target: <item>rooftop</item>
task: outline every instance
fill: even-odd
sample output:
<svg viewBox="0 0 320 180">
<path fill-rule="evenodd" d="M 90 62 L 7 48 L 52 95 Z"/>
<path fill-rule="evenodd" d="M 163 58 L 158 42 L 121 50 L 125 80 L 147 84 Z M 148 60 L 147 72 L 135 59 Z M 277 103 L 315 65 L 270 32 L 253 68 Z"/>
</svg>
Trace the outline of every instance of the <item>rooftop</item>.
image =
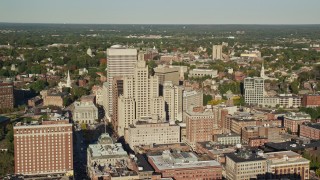
<svg viewBox="0 0 320 180">
<path fill-rule="evenodd" d="M 319 129 L 320 131 L 320 123 L 305 123 L 304 125 L 315 129 Z"/>
<path fill-rule="evenodd" d="M 198 161 L 198 157 L 192 152 L 175 152 L 171 153 L 170 151 L 164 151 L 162 155 L 150 156 L 149 157 L 155 165 L 160 171 L 163 170 L 172 169 L 193 168 L 199 168 L 211 166 L 219 166 L 220 168 L 220 163 L 214 160 L 202 161 Z"/>
<path fill-rule="evenodd" d="M 284 117 L 286 118 L 284 119 L 297 120 L 311 120 L 311 116 L 310 115 L 303 112 L 296 112 L 298 113 L 294 112 L 291 112 L 287 113 Z"/>
<path fill-rule="evenodd" d="M 273 152 L 264 154 L 264 157 L 274 165 L 276 164 L 278 165 L 282 164 L 295 163 L 309 163 L 309 160 L 308 160 L 304 158 L 300 155 L 299 154 L 292 151 L 283 151 L 279 152 Z"/>
<path fill-rule="evenodd" d="M 230 153 L 226 154 L 226 156 L 233 160 L 233 161 L 239 163 L 244 162 L 257 161 L 261 161 L 266 159 L 254 152 L 248 151 L 239 151 L 241 152 Z"/>
</svg>

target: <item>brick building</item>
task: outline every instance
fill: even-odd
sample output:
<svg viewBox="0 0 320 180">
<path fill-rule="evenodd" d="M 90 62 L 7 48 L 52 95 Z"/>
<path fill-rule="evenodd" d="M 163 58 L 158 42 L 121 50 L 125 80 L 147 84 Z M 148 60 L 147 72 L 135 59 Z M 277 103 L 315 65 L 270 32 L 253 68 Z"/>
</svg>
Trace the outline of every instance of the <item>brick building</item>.
<svg viewBox="0 0 320 180">
<path fill-rule="evenodd" d="M 222 169 L 221 165 L 217 161 L 213 160 L 200 161 L 198 157 L 194 153 L 190 152 L 180 152 L 182 153 L 175 152 L 171 153 L 170 151 L 165 151 L 160 155 L 149 155 L 148 160 L 151 165 L 157 173 L 161 173 L 162 178 L 172 178 L 176 180 L 195 179 L 213 179 L 217 180 L 222 179 Z"/>
<path fill-rule="evenodd" d="M 14 127 L 14 150 L 15 172 L 16 174 L 31 175 L 47 174 L 64 173 L 73 173 L 73 146 L 72 125 L 68 119 L 55 119 L 53 120 L 48 120 L 40 122 L 33 122 L 29 124 L 22 124 L 21 122 L 17 123 Z"/>
<path fill-rule="evenodd" d="M 299 129 L 299 125 L 300 125 L 305 122 L 310 122 L 311 120 L 311 119 L 310 115 L 301 112 L 297 113 L 292 112 L 287 114 L 284 117 L 284 127 L 288 129 L 293 134 L 298 134 Z"/>
<path fill-rule="evenodd" d="M 307 94 L 303 96 L 302 99 L 302 106 L 307 107 L 316 107 L 320 106 L 320 94 Z"/>
<path fill-rule="evenodd" d="M 10 82 L 0 81 L 0 109 L 8 108 L 9 109 L 14 108 L 14 86 L 12 82 Z"/>
<path fill-rule="evenodd" d="M 306 123 L 301 125 L 300 126 L 300 134 L 299 136 L 301 137 L 305 137 L 316 140 L 320 140 L 320 123 Z"/>
</svg>

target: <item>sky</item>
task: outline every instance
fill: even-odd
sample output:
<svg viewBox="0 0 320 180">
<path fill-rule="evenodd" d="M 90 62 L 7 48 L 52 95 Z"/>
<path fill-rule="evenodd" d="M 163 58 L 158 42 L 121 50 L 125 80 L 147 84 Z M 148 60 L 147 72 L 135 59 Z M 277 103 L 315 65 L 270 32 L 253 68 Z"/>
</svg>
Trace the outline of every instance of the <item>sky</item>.
<svg viewBox="0 0 320 180">
<path fill-rule="evenodd" d="M 320 24 L 320 0 L 218 0 L 122 0 L 0 0 L 0 22 L 35 23 L 62 23 L 85 24 Z"/>
</svg>

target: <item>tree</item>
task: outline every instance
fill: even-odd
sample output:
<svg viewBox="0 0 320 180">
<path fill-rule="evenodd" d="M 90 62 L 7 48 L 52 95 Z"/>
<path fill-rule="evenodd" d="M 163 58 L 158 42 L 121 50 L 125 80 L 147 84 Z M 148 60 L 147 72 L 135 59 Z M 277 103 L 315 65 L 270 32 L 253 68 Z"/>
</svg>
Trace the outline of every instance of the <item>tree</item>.
<svg viewBox="0 0 320 180">
<path fill-rule="evenodd" d="M 292 93 L 297 94 L 298 94 L 299 90 L 299 82 L 296 80 L 295 80 L 291 83 L 290 84 L 290 89 Z"/>
<path fill-rule="evenodd" d="M 38 93 L 44 89 L 49 85 L 48 82 L 47 82 L 43 80 L 38 80 L 34 82 L 30 85 L 30 89 L 36 92 L 37 93 Z"/>
<path fill-rule="evenodd" d="M 203 97 L 203 105 L 207 105 L 209 101 L 211 101 L 213 99 L 211 95 L 209 93 L 208 95 L 204 94 Z"/>
</svg>

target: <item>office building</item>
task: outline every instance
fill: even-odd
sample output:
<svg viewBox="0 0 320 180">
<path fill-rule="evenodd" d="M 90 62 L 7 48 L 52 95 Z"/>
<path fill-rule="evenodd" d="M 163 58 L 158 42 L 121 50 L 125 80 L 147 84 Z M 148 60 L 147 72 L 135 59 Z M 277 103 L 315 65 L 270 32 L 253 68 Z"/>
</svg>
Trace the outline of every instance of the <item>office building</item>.
<svg viewBox="0 0 320 180">
<path fill-rule="evenodd" d="M 185 90 L 184 92 L 183 90 L 183 112 L 187 111 L 188 108 L 192 106 L 197 107 L 203 106 L 203 93 L 198 91 L 194 91 L 196 90 L 189 91 Z"/>
<path fill-rule="evenodd" d="M 263 105 L 264 103 L 264 79 L 260 77 L 256 77 L 250 78 L 252 77 L 248 77 L 244 79 L 245 100 L 245 102 L 249 105 Z"/>
<path fill-rule="evenodd" d="M 113 128 L 116 132 L 117 134 L 118 126 L 118 104 L 119 96 L 123 94 L 123 78 L 121 77 L 114 77 L 113 80 L 113 91 L 112 89 L 113 96 L 112 94 L 113 102 L 113 113 L 111 118 L 111 122 L 113 126 Z"/>
<path fill-rule="evenodd" d="M 127 130 L 126 138 L 126 142 L 130 145 L 131 149 L 134 149 L 134 146 L 144 145 L 163 144 L 167 144 L 176 143 L 180 142 L 180 126 L 176 125 L 175 124 L 171 125 L 167 122 L 158 122 L 157 119 L 148 118 L 144 118 L 136 122 L 136 124 L 131 124 Z"/>
<path fill-rule="evenodd" d="M 213 45 L 212 51 L 213 49 L 212 55 L 212 59 L 215 60 L 221 60 L 223 59 L 222 54 L 222 47 L 224 46 L 220 45 Z"/>
<path fill-rule="evenodd" d="M 239 180 L 256 179 L 258 175 L 265 174 L 266 170 L 266 159 L 250 151 L 241 151 L 239 152 L 226 154 L 226 179 L 231 180 Z"/>
<path fill-rule="evenodd" d="M 69 173 L 73 174 L 73 146 L 72 125 L 65 117 L 54 116 L 54 119 L 32 122 L 30 124 L 18 123 L 14 126 L 14 148 L 15 174 L 31 175 L 52 174 L 58 173 L 61 174 Z"/>
<path fill-rule="evenodd" d="M 218 77 L 218 72 L 217 70 L 205 69 L 193 69 L 189 71 L 188 77 L 198 78 L 205 77 L 215 78 Z"/>
<path fill-rule="evenodd" d="M 279 152 L 275 152 L 267 153 L 263 154 L 267 161 L 267 175 L 266 179 L 285 179 L 283 178 L 292 179 L 298 179 L 305 180 L 309 179 L 309 165 L 310 161 L 304 158 L 299 154 L 296 153 L 292 151 L 281 151 Z"/>
<path fill-rule="evenodd" d="M 73 121 L 78 123 L 93 124 L 97 122 L 98 118 L 98 109 L 93 102 L 76 102 L 74 103 L 73 116 Z"/>
<path fill-rule="evenodd" d="M 148 68 L 145 61 L 142 60 L 137 62 L 135 67 L 133 76 L 125 76 L 123 79 L 123 95 L 120 95 L 118 99 L 118 135 L 123 137 L 124 133 L 124 129 L 129 127 L 130 124 L 134 124 L 139 119 L 145 117 L 152 117 L 156 116 L 161 121 L 165 121 L 166 116 L 165 109 L 165 103 L 164 98 L 159 96 L 159 81 L 157 76 L 149 76 Z"/>
<path fill-rule="evenodd" d="M 15 102 L 14 95 L 14 86 L 12 82 L 0 81 L 0 109 L 10 109 L 14 108 L 14 100 Z"/>
<path fill-rule="evenodd" d="M 176 180 L 195 179 L 222 179 L 222 169 L 221 165 L 217 161 L 213 160 L 200 161 L 198 157 L 192 152 L 175 152 L 165 151 L 160 155 L 149 155 L 148 160 L 151 165 L 157 173 L 161 173 L 162 178 L 172 178 Z"/>
<path fill-rule="evenodd" d="M 113 113 L 112 112 L 113 103 L 112 98 L 113 94 L 112 89 L 113 91 L 113 78 L 117 76 L 133 76 L 134 74 L 134 67 L 137 61 L 137 50 L 135 49 L 128 49 L 120 45 L 114 45 L 107 49 L 107 68 L 108 88 L 108 111 L 106 111 L 106 112 L 110 118 Z"/>
<path fill-rule="evenodd" d="M 166 81 L 164 82 L 163 91 L 163 96 L 165 101 L 165 105 L 167 117 L 166 119 L 167 119 L 172 122 L 177 121 L 175 120 L 182 121 L 182 109 L 183 101 L 182 97 L 183 93 L 183 87 L 179 86 L 175 86 L 171 81 Z"/>
</svg>

